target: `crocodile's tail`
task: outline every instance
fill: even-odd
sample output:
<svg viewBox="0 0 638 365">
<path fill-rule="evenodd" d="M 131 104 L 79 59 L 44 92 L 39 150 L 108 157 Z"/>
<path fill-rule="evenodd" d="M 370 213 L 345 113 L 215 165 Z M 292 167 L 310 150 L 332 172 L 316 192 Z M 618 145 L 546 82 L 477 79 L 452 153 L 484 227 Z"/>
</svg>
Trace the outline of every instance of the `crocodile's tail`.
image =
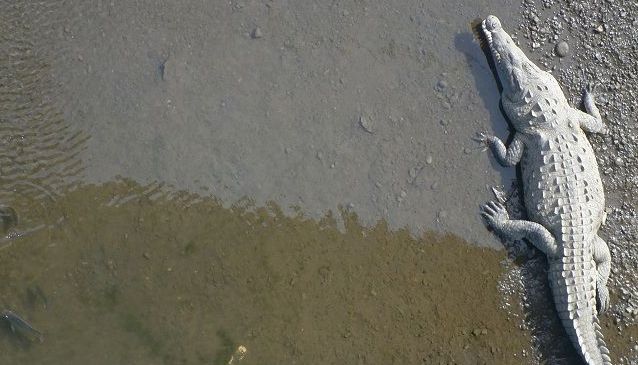
<svg viewBox="0 0 638 365">
<path fill-rule="evenodd" d="M 578 352 L 584 360 L 587 365 L 611 365 L 611 359 L 609 355 L 609 351 L 604 340 L 597 317 L 593 313 L 575 318 L 573 314 L 565 316 L 560 315 L 563 325 L 569 336 L 571 341 Z M 569 314 L 565 312 L 560 314 Z"/>
</svg>

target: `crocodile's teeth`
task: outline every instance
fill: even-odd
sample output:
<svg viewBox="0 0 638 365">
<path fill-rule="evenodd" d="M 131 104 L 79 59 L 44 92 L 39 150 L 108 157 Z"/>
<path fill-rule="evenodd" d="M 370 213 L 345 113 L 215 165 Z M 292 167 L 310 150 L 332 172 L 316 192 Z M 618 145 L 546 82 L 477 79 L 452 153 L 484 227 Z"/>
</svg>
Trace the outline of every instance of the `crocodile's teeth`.
<svg viewBox="0 0 638 365">
<path fill-rule="evenodd" d="M 497 63 L 501 61 L 501 57 L 500 53 L 495 50 L 493 46 L 493 40 L 490 32 L 486 29 L 486 24 L 484 19 L 481 23 L 482 33 L 482 34 L 484 38 L 487 42 L 489 49 L 493 57 L 495 62 L 497 62 Z"/>
<path fill-rule="evenodd" d="M 481 48 L 484 52 L 488 52 L 492 53 L 491 46 L 491 39 L 489 39 L 489 35 L 486 33 L 485 28 L 483 24 L 484 20 L 477 18 L 470 23 L 471 30 L 474 35 L 478 41 Z"/>
</svg>

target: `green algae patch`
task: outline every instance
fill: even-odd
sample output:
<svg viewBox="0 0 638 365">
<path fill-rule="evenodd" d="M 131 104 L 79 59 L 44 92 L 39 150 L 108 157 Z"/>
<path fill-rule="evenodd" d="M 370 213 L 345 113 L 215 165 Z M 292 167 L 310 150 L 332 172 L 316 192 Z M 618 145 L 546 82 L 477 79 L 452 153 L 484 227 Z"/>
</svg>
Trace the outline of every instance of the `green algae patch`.
<svg viewBox="0 0 638 365">
<path fill-rule="evenodd" d="M 471 246 L 454 236 L 430 234 L 415 240 L 406 230 L 392 231 L 382 222 L 371 228 L 361 227 L 355 215 L 342 212 L 346 231 L 339 231 L 333 215 L 316 222 L 301 215 L 287 218 L 275 204 L 256 208 L 248 202 L 225 208 L 216 200 L 183 193 L 159 194 L 127 180 L 97 186 L 83 186 L 54 201 L 39 202 L 38 217 L 29 217 L 28 222 L 43 222 L 47 227 L 13 241 L 12 245 L 0 251 L 0 293 L 5 305 L 24 315 L 45 334 L 45 342 L 24 349 L 15 346 L 7 334 L 0 336 L 0 363 L 95 364 L 227 364 L 239 346 L 245 346 L 245 356 L 235 358 L 232 364 L 358 364 L 519 363 L 521 351 L 530 347 L 530 337 L 502 307 L 496 284 L 503 273 L 504 252 Z M 32 289 L 35 285 L 47 305 L 34 305 Z M 17 231 L 30 229 L 18 224 Z"/>
</svg>

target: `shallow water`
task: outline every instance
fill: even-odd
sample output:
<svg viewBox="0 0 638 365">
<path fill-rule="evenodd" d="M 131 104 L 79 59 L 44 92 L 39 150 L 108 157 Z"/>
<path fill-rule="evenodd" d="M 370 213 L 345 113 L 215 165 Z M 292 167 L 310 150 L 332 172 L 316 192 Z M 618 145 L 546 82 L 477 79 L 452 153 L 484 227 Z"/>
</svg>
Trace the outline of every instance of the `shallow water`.
<svg viewBox="0 0 638 365">
<path fill-rule="evenodd" d="M 523 257 L 505 253 L 477 216 L 478 204 L 493 198 L 490 186 L 511 186 L 515 170 L 500 168 L 469 139 L 478 131 L 488 129 L 505 139 L 508 127 L 498 107 L 499 94 L 485 57 L 471 35 L 469 22 L 497 10 L 501 19 L 518 19 L 518 2 L 342 1 L 312 3 L 283 1 L 173 2 L 59 1 L 42 3 L 4 2 L 0 8 L 0 201 L 18 211 L 19 221 L 0 243 L 0 302 L 44 334 L 42 344 L 9 330 L 0 333 L 0 362 L 23 364 L 264 364 L 497 363 L 578 362 L 555 318 L 545 279 L 543 257 L 527 249 Z M 629 354 L 637 327 L 628 324 L 621 331 L 610 316 L 602 321 L 613 356 Z"/>
<path fill-rule="evenodd" d="M 215 199 L 190 196 L 149 198 L 148 189 L 127 180 L 100 186 L 84 186 L 45 206 L 43 221 L 56 222 L 59 216 L 63 221 L 15 241 L 0 253 L 2 260 L 0 294 L 5 306 L 18 311 L 44 334 L 44 343 L 25 343 L 8 331 L 0 335 L 0 358 L 3 363 L 92 364 L 132 363 L 137 364 L 227 364 L 239 345 L 248 349 L 242 363 L 433 363 L 455 361 L 468 364 L 489 361 L 509 362 L 528 346 L 529 337 L 500 307 L 496 282 L 502 274 L 502 252 L 473 247 L 453 236 L 426 235 L 422 240 L 414 240 L 406 230 L 391 232 L 383 222 L 372 228 L 360 227 L 355 216 L 344 213 L 345 232 L 339 231 L 332 216 L 318 221 L 300 216 L 287 218 L 274 204 L 267 208 L 253 208 L 249 203 L 226 209 Z M 29 294 L 36 288 L 41 295 Z"/>
</svg>

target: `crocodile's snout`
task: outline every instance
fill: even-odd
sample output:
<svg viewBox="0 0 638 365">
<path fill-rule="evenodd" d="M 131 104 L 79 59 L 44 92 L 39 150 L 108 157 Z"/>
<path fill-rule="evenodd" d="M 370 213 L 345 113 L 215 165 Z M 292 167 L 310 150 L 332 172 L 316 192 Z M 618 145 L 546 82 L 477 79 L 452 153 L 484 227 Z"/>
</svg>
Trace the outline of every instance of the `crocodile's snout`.
<svg viewBox="0 0 638 365">
<path fill-rule="evenodd" d="M 501 29 L 501 25 L 500 21 L 497 17 L 493 15 L 489 15 L 485 20 L 484 22 L 485 28 L 486 30 L 492 32 Z"/>
</svg>

